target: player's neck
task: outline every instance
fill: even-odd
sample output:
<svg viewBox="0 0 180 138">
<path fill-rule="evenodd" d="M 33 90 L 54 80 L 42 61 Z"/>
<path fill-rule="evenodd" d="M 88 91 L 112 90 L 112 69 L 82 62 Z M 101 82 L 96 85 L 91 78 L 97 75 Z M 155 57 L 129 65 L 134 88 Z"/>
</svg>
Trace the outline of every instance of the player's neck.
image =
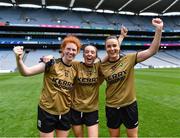
<svg viewBox="0 0 180 138">
<path fill-rule="evenodd" d="M 118 55 L 114 57 L 109 57 L 109 61 L 111 62 L 115 62 L 115 61 L 119 60 L 120 56 L 121 55 Z"/>
</svg>

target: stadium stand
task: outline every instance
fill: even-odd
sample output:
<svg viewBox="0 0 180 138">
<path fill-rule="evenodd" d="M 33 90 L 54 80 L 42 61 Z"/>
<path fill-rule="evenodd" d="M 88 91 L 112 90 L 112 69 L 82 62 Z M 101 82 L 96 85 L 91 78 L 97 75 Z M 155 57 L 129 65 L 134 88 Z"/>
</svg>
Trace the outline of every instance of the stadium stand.
<svg viewBox="0 0 180 138">
<path fill-rule="evenodd" d="M 0 72 L 11 72 L 15 71 L 16 67 L 16 60 L 14 56 L 14 53 L 10 50 L 0 50 Z"/>
<path fill-rule="evenodd" d="M 12 51 L 13 46 L 18 45 L 23 45 L 26 50 L 24 57 L 25 63 L 30 66 L 37 63 L 42 56 L 51 54 L 59 58 L 59 46 L 62 39 L 67 35 L 72 34 L 77 36 L 80 38 L 83 45 L 91 44 L 96 45 L 99 50 L 99 55 L 101 58 L 104 54 L 104 42 L 106 37 L 110 35 L 119 35 L 119 30 L 122 25 L 126 26 L 129 30 L 127 38 L 123 41 L 122 46 L 123 54 L 130 52 L 135 52 L 146 48 L 151 44 L 154 28 L 151 23 L 152 16 L 139 16 L 138 6 L 137 2 L 130 10 L 128 6 L 124 8 L 136 13 L 133 15 L 125 15 L 117 13 L 117 1 L 119 4 L 119 1 L 115 0 L 111 7 L 104 3 L 101 7 L 105 6 L 109 10 L 116 9 L 113 13 L 97 12 L 93 10 L 89 12 L 75 11 L 70 8 L 66 10 L 52 10 L 45 8 L 34 9 L 30 8 L 21 8 L 17 6 L 13 7 L 6 7 L 0 6 L 0 71 L 5 70 L 12 71 L 16 70 L 15 60 Z M 136 68 L 145 68 L 168 67 L 180 67 L 180 54 L 179 50 L 180 44 L 180 16 L 162 16 L 165 25 L 161 45 L 161 49 L 157 55 L 140 64 L 136 64 Z M 83 1 L 90 4 L 85 6 L 86 7 L 91 8 L 92 3 L 87 1 Z M 82 58 L 82 53 L 75 58 L 80 61 Z M 64 6 L 65 1 L 58 5 Z M 49 5 L 52 2 L 48 1 Z"/>
<path fill-rule="evenodd" d="M 3 22 L 8 22 L 9 24 L 34 25 L 41 25 L 45 24 L 54 25 L 60 25 L 77 26 L 87 28 L 96 28 L 103 29 L 105 28 L 116 29 L 118 30 L 117 26 L 125 25 L 130 29 L 128 30 L 141 31 L 152 31 L 153 27 L 152 28 L 151 21 L 152 17 L 144 16 L 125 15 L 113 14 L 106 13 L 84 12 L 71 11 L 57 10 L 38 9 L 18 8 L 8 8 L 0 7 L 0 21 Z M 180 20 L 179 16 L 175 17 L 163 17 L 163 19 L 166 27 L 166 31 L 179 30 L 180 23 L 179 25 Z"/>
</svg>

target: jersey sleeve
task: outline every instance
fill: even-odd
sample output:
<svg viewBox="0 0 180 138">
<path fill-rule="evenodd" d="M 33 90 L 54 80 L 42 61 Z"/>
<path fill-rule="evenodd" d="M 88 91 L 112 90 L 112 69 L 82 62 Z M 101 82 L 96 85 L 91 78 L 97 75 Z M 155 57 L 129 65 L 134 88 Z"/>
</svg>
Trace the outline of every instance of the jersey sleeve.
<svg viewBox="0 0 180 138">
<path fill-rule="evenodd" d="M 134 67 L 137 63 L 137 54 L 138 52 L 134 53 L 127 54 L 127 55 L 129 59 L 129 61 Z"/>
</svg>

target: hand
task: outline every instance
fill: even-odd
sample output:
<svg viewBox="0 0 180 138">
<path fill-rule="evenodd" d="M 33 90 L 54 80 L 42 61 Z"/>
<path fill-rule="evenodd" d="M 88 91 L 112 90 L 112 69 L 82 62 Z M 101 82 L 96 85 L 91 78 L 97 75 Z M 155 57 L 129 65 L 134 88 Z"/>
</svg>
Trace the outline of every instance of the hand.
<svg viewBox="0 0 180 138">
<path fill-rule="evenodd" d="M 127 36 L 128 30 L 125 26 L 122 26 L 121 29 L 121 35 L 125 37 Z"/>
<path fill-rule="evenodd" d="M 156 18 L 152 19 L 152 24 L 157 28 L 161 30 L 163 29 L 163 21 L 159 18 Z"/>
<path fill-rule="evenodd" d="M 42 62 L 46 63 L 50 61 L 50 60 L 54 58 L 53 55 L 47 55 L 49 56 L 44 56 L 41 58 Z"/>
<path fill-rule="evenodd" d="M 23 48 L 25 47 L 22 46 L 17 46 L 13 48 L 13 50 L 17 58 L 22 59 L 23 52 Z"/>
</svg>

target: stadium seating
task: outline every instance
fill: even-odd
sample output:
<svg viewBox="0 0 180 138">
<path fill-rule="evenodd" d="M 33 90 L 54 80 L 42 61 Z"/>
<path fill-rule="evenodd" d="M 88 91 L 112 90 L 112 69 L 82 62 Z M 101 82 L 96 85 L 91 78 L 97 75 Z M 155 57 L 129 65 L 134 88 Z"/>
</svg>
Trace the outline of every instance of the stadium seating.
<svg viewBox="0 0 180 138">
<path fill-rule="evenodd" d="M 135 68 L 156 68 L 175 67 L 180 67 L 180 51 L 170 50 L 165 52 L 163 51 L 159 51 L 156 55 L 145 61 L 136 65 Z M 40 58 L 46 55 L 52 55 L 56 58 L 59 58 L 60 56 L 59 50 L 55 50 L 41 49 L 34 50 L 30 49 L 26 54 L 27 54 L 24 62 L 28 66 L 36 65 L 40 60 Z M 16 63 L 14 54 L 12 50 L 0 50 L 0 70 L 4 70 L 15 71 L 16 67 Z M 82 50 L 79 55 L 78 54 L 75 60 L 82 61 L 83 59 L 83 57 Z M 98 55 L 101 59 L 105 54 L 105 50 L 99 50 L 98 53 Z M 138 52 L 134 50 L 124 50 L 123 49 L 122 54 L 132 53 L 133 52 Z"/>
<path fill-rule="evenodd" d="M 22 24 L 26 25 L 31 24 L 35 24 L 39 25 L 41 24 L 60 25 L 79 26 L 83 28 L 107 28 L 111 28 L 119 30 L 119 26 L 123 25 L 127 26 L 129 30 L 142 31 L 152 31 L 151 21 L 152 17 L 141 16 L 123 15 L 118 14 L 102 13 L 101 14 L 93 12 L 88 12 L 57 10 L 38 9 L 18 8 L 8 8 L 0 7 L 0 22 L 7 22 L 11 24 Z M 166 30 L 168 31 L 173 30 L 180 30 L 180 18 L 178 15 L 176 18 L 170 17 L 163 17 L 164 22 L 166 26 Z"/>
<path fill-rule="evenodd" d="M 125 15 L 105 13 L 88 12 L 84 12 L 68 10 L 57 10 L 39 9 L 17 8 L 0 7 L 0 22 L 5 24 L 7 26 L 36 26 L 51 25 L 70 26 L 74 26 L 78 27 L 82 29 L 99 30 L 106 30 L 107 32 L 103 34 L 88 32 L 85 36 L 82 32 L 77 32 L 82 36 L 81 41 L 84 45 L 90 44 L 102 46 L 98 48 L 104 48 L 104 41 L 107 36 L 112 33 L 107 31 L 115 31 L 119 33 L 119 28 L 123 25 L 127 27 L 129 31 L 134 32 L 128 36 L 128 38 L 123 41 L 122 46 L 126 47 L 129 49 L 137 47 L 136 49 L 144 47 L 150 45 L 154 30 L 154 28 L 151 23 L 152 17 L 144 16 Z M 6 33 L 6 31 L 1 31 L 0 45 L 24 45 L 28 44 L 37 45 L 50 45 L 53 49 L 56 44 L 56 49 L 52 50 L 46 49 L 38 49 L 38 47 L 35 49 L 30 49 L 26 52 L 25 57 L 25 62 L 29 67 L 38 63 L 40 57 L 51 54 L 55 57 L 59 57 L 59 45 L 62 41 L 57 39 L 61 33 L 62 37 L 69 33 L 62 32 L 52 37 L 43 37 L 43 35 L 34 37 L 32 36 L 29 40 L 25 37 L 12 37 L 4 36 Z M 172 50 L 161 50 L 158 54 L 147 60 L 141 63 L 136 65 L 136 68 L 145 68 L 168 67 L 180 67 L 180 51 Z M 16 70 L 16 64 L 14 55 L 11 49 L 0 49 L 0 71 L 5 70 L 12 71 Z M 167 17 L 162 17 L 165 25 L 165 32 L 180 32 L 180 16 L 173 17 L 171 16 L 165 16 Z M 168 38 L 168 40 L 163 39 L 161 45 L 164 46 L 172 45 L 173 46 L 180 46 L 179 34 L 175 34 L 172 38 L 176 38 L 171 41 L 171 37 Z M 130 52 L 137 52 L 134 50 L 123 50 L 121 54 L 126 54 Z M 105 52 L 104 50 L 99 50 L 99 57 L 103 57 Z M 76 60 L 82 60 L 82 51 L 76 58 Z M 147 32 L 141 35 L 139 32 Z M 10 32 L 12 30 L 9 30 L 10 34 L 15 32 Z M 101 37 L 95 37 L 99 35 Z"/>
<path fill-rule="evenodd" d="M 12 50 L 0 50 L 0 70 L 4 70 L 2 71 L 6 70 L 10 72 L 15 71 L 16 67 L 16 60 L 14 54 Z"/>
</svg>

